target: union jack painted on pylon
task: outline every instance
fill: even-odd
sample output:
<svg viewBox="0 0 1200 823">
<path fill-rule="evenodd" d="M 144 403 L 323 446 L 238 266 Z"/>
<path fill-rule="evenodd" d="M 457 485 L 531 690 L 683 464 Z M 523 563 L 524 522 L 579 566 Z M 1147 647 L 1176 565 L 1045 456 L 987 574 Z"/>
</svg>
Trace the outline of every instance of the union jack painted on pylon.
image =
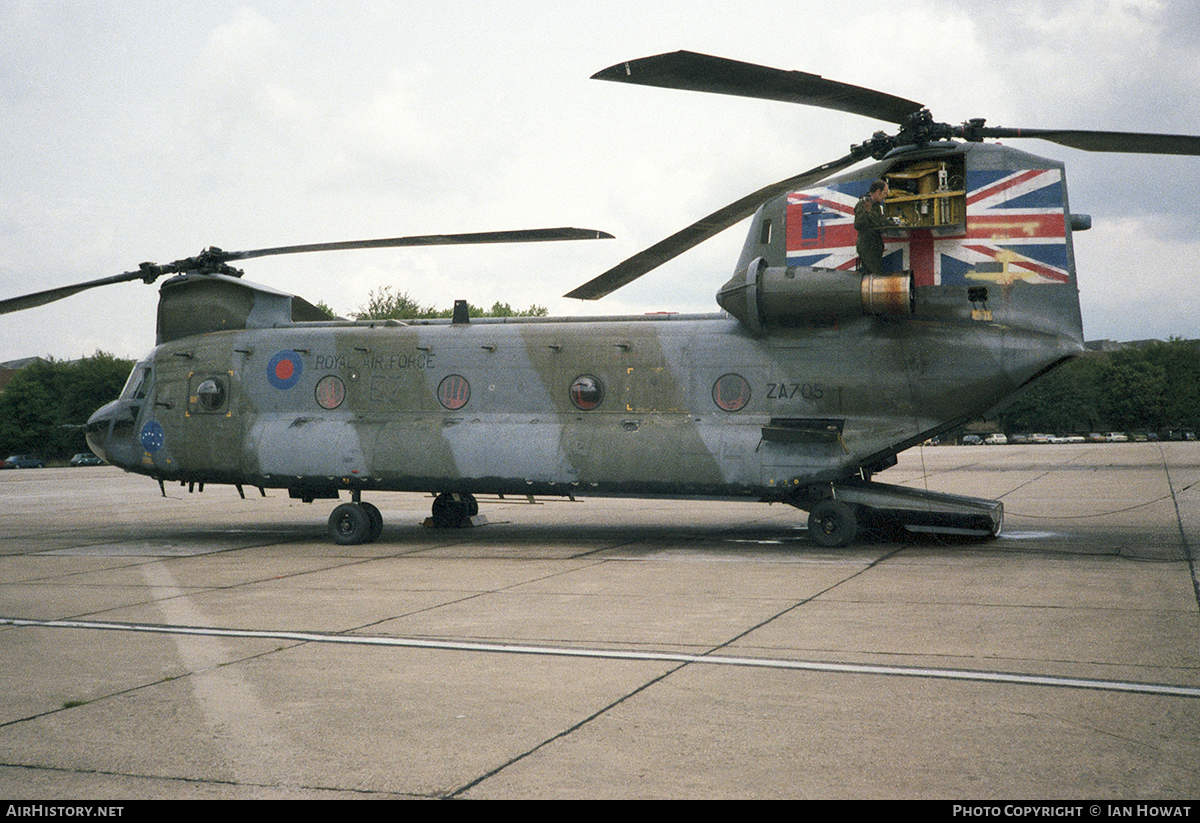
<svg viewBox="0 0 1200 823">
<path fill-rule="evenodd" d="M 885 233 L 884 271 L 912 270 L 916 286 L 1029 283 L 1034 284 L 1066 283 L 1070 280 L 1064 216 L 1065 199 L 1061 169 L 1042 168 L 966 172 L 966 223 L 941 228 L 899 229 Z M 857 264 L 853 218 L 854 204 L 865 194 L 870 182 L 859 180 L 791 193 L 788 197 L 787 226 L 787 265 L 853 270 Z"/>
</svg>

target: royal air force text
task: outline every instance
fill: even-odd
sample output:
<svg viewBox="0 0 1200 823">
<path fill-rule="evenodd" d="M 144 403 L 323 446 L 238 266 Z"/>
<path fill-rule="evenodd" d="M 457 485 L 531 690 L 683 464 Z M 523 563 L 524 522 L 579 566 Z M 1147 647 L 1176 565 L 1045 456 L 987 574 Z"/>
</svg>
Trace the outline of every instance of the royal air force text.
<svg viewBox="0 0 1200 823">
<path fill-rule="evenodd" d="M 414 353 L 406 353 L 390 355 L 369 355 L 359 359 L 352 359 L 344 355 L 316 355 L 315 366 L 318 371 L 345 370 L 351 368 L 359 368 L 377 370 L 404 370 L 408 369 L 425 370 L 434 368 L 436 353 L 419 351 Z"/>
</svg>

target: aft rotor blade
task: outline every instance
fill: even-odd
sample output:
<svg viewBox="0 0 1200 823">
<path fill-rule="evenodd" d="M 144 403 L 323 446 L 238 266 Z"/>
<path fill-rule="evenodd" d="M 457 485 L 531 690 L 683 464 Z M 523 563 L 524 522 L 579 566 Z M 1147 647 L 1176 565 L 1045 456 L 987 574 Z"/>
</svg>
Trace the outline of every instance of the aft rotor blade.
<svg viewBox="0 0 1200 823">
<path fill-rule="evenodd" d="M 328 251 L 378 248 L 447 245 L 509 243 L 596 239 L 612 239 L 613 235 L 602 231 L 564 227 L 555 228 L 453 234 L 426 235 L 391 238 L 310 244 L 225 253 L 224 260 L 240 260 L 275 255 Z"/>
<path fill-rule="evenodd" d="M 637 254 L 568 293 L 565 297 L 596 300 L 639 278 L 650 271 L 753 214 L 761 204 L 772 198 L 792 190 L 810 186 L 858 161 L 862 157 L 858 152 L 762 188 L 730 204 Z"/>
<path fill-rule="evenodd" d="M 773 100 L 815 106 L 857 114 L 899 124 L 910 114 L 922 108 L 921 104 L 886 93 L 826 79 L 818 75 L 797 71 L 787 71 L 729 59 L 686 51 L 678 51 L 620 63 L 592 75 L 594 79 Z"/>
<path fill-rule="evenodd" d="M 0 314 L 15 312 L 47 304 L 92 288 L 146 278 L 146 273 L 142 271 L 135 271 L 99 279 L 2 300 L 0 300 Z"/>
<path fill-rule="evenodd" d="M 1200 155 L 1200 136 L 1080 130 L 1053 130 L 986 127 L 978 129 L 979 136 L 986 138 L 1037 138 L 1078 149 L 1097 152 L 1111 152 L 1177 155 Z"/>
</svg>

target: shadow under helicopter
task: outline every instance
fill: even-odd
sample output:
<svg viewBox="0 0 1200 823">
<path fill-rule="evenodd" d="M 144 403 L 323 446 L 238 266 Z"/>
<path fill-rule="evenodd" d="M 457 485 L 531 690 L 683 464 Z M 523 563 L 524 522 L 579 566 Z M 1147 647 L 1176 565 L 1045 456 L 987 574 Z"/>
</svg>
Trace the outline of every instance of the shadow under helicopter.
<svg viewBox="0 0 1200 823">
<path fill-rule="evenodd" d="M 1162 562 L 1187 560 L 1187 552 L 1177 535 L 1144 533 L 1136 540 L 1126 533 L 1095 528 L 1052 530 L 1014 529 L 996 538 L 911 532 L 885 527 L 863 529 L 855 546 L 837 550 L 819 546 L 803 524 L 762 523 L 729 528 L 707 523 L 684 524 L 661 521 L 587 524 L 523 523 L 502 512 L 491 512 L 485 525 L 467 528 L 434 528 L 399 518 L 391 521 L 376 544 L 339 547 L 338 556 L 373 557 L 437 556 L 523 560 L 592 558 L 618 560 L 713 560 L 786 563 L 812 561 L 874 564 L 908 551 L 919 551 L 923 557 L 1011 554 L 1120 558 Z M 209 527 L 179 523 L 96 529 L 83 541 L 61 540 L 58 548 L 28 553 L 44 555 L 115 557 L 187 557 L 279 547 L 316 546 L 325 557 L 330 553 L 324 524 L 267 519 L 237 525 Z"/>
</svg>

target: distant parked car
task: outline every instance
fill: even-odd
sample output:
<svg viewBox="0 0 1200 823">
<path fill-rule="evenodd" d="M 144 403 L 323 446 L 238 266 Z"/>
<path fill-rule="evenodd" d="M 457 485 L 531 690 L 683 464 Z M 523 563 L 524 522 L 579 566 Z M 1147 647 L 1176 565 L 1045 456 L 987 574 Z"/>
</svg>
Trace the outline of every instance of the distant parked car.
<svg viewBox="0 0 1200 823">
<path fill-rule="evenodd" d="M 36 468 L 43 468 L 45 464 L 41 459 L 31 455 L 11 455 L 2 463 L 2 468 L 7 469 Z"/>
<path fill-rule="evenodd" d="M 1101 433 L 1096 432 L 1092 432 L 1087 435 L 1087 441 L 1097 443 L 1108 442 L 1107 436 Z"/>
<path fill-rule="evenodd" d="M 1122 432 L 1111 432 L 1106 435 L 1107 442 L 1128 442 L 1129 439 L 1128 435 Z"/>
<path fill-rule="evenodd" d="M 989 445 L 1007 445 L 1009 441 L 1006 435 L 1002 433 L 994 433 L 987 436 L 984 441 L 984 444 Z"/>
<path fill-rule="evenodd" d="M 962 437 L 961 441 L 961 445 L 981 445 L 983 442 L 982 438 L 978 435 L 974 434 L 967 434 Z"/>
<path fill-rule="evenodd" d="M 69 462 L 69 466 L 86 466 L 103 465 L 103 461 L 99 457 L 92 453 L 80 453 L 73 456 Z"/>
</svg>

